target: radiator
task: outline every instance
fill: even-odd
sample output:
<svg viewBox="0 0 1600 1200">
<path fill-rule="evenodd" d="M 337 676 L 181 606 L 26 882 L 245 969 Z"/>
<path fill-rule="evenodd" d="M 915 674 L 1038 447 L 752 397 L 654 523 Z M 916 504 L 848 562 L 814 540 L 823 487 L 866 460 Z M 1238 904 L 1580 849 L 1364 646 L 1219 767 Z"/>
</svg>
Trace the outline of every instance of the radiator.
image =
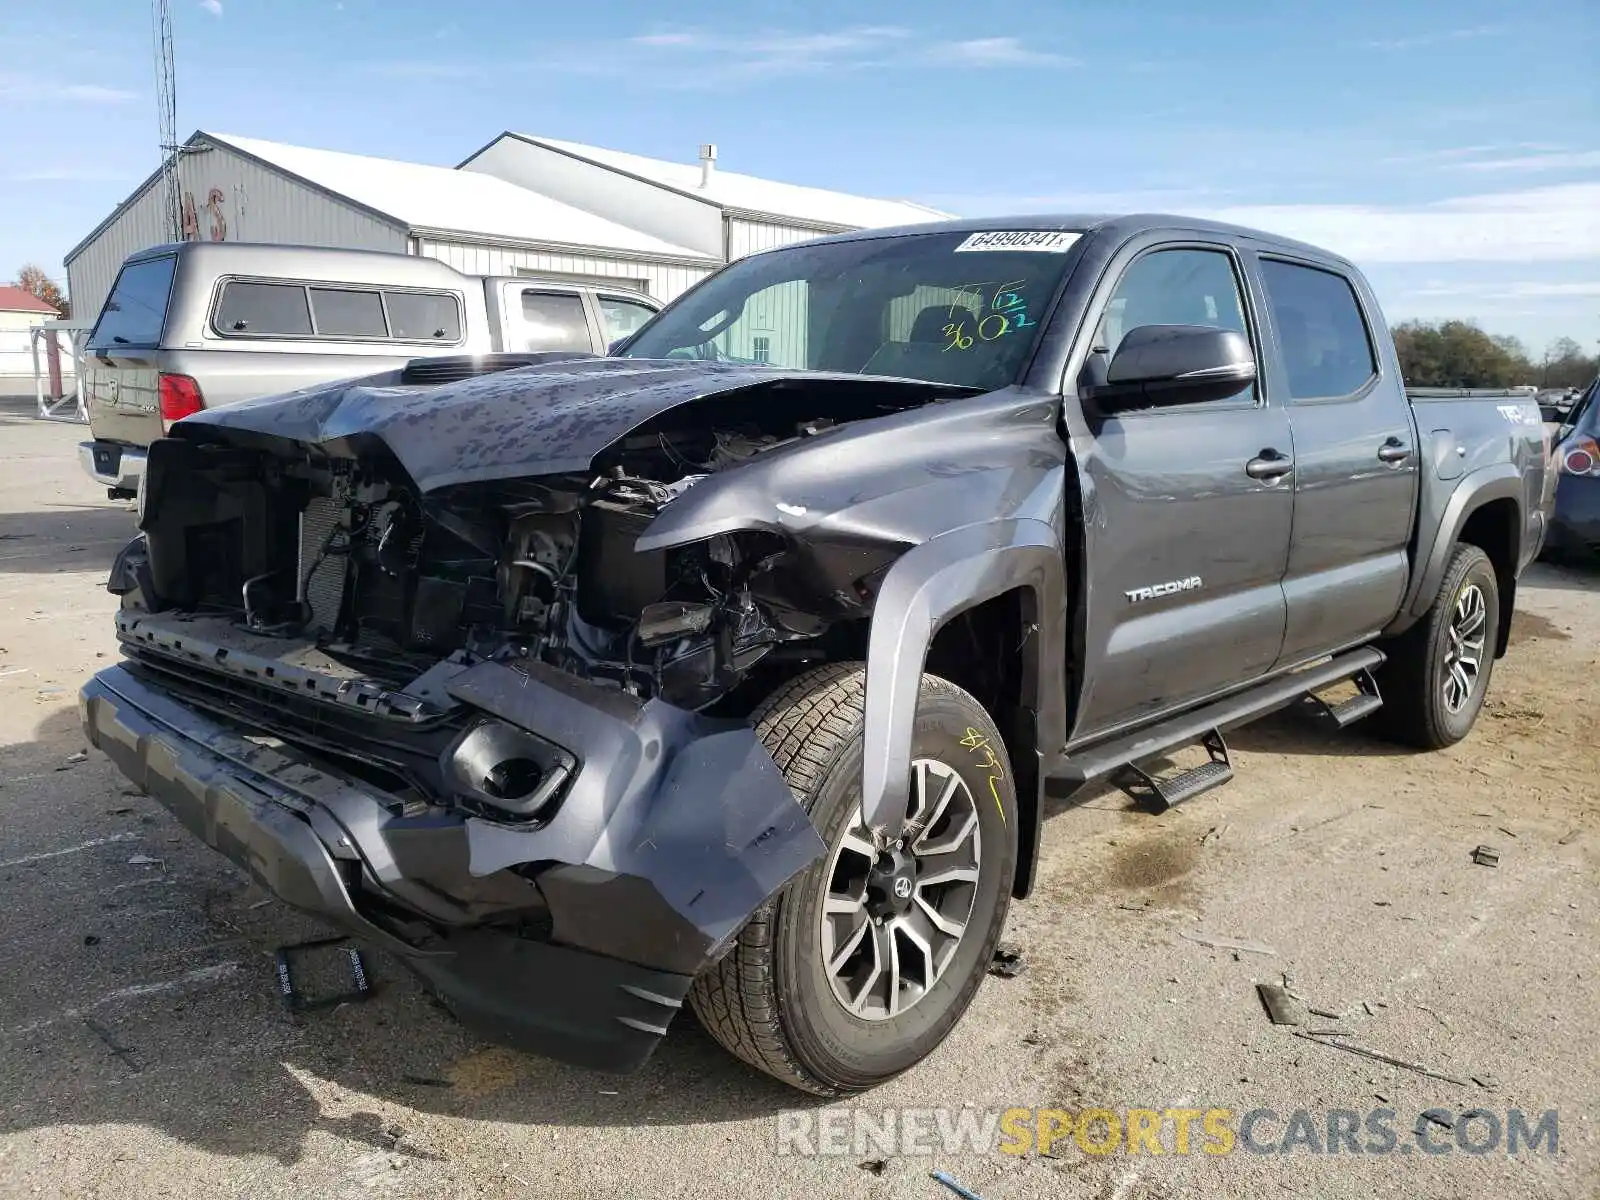
<svg viewBox="0 0 1600 1200">
<path fill-rule="evenodd" d="M 306 601 L 311 613 L 308 630 L 332 631 L 337 621 L 344 597 L 349 558 L 346 553 L 323 552 L 332 539 L 333 550 L 343 551 L 348 546 L 347 531 L 348 506 L 342 501 L 326 497 L 313 497 L 300 517 L 298 568 L 298 598 Z"/>
</svg>

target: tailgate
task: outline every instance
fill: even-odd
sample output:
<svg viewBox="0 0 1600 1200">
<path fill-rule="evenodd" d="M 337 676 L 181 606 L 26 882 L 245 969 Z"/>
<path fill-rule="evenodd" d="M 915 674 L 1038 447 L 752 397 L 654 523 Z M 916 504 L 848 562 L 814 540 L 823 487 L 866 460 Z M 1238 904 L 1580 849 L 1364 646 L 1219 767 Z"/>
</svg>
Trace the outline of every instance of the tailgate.
<svg viewBox="0 0 1600 1200">
<path fill-rule="evenodd" d="M 159 375 L 152 358 L 130 355 L 108 360 L 91 358 L 85 366 L 84 395 L 90 426 L 96 439 L 143 446 L 163 436 L 164 430 L 159 408 Z"/>
</svg>

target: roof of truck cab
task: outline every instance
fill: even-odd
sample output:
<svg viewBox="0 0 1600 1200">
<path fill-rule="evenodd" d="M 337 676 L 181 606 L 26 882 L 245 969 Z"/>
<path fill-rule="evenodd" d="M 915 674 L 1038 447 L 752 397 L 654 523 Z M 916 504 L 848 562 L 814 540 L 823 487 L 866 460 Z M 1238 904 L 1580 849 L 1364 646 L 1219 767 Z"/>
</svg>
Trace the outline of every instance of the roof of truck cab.
<svg viewBox="0 0 1600 1200">
<path fill-rule="evenodd" d="M 1030 214 L 964 218 L 862 230 L 831 235 L 817 240 L 831 242 L 855 241 L 874 238 L 996 231 L 1056 231 L 1103 235 L 1123 239 L 1147 232 L 1166 231 L 1224 235 L 1237 238 L 1246 238 L 1289 253 L 1348 265 L 1348 261 L 1332 251 L 1266 231 L 1200 218 L 1174 214 L 1145 213 L 1127 214 Z"/>
</svg>

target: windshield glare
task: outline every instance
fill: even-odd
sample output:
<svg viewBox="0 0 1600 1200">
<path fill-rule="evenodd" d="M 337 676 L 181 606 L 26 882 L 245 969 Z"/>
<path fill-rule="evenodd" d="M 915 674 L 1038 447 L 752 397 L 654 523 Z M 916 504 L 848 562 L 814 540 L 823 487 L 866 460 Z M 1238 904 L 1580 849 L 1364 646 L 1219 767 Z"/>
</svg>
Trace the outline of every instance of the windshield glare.
<svg viewBox="0 0 1600 1200">
<path fill-rule="evenodd" d="M 753 256 L 735 263 L 657 316 L 622 353 L 626 357 L 713 360 L 798 369 L 894 376 L 989 389 L 1015 383 L 1038 337 L 1044 314 L 1071 261 L 1076 235 L 1068 233 L 1006 234 L 954 232 L 913 235 L 794 247 Z M 1042 242 L 1046 248 L 1016 249 L 1018 241 Z"/>
</svg>

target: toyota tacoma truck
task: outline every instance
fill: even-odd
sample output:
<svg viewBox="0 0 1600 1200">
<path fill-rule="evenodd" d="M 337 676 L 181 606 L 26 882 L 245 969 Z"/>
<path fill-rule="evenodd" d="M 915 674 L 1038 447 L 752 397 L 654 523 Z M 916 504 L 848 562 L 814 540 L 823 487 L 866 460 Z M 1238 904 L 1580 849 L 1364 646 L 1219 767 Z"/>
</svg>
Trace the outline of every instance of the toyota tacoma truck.
<svg viewBox="0 0 1600 1200">
<path fill-rule="evenodd" d="M 193 415 L 152 444 L 137 537 L 112 567 L 122 658 L 82 688 L 88 738 L 190 830 L 284 899 L 400 957 L 471 1027 L 491 1039 L 578 1063 L 625 1071 L 645 1061 L 687 1001 L 716 1040 L 755 1067 L 819 1095 L 866 1089 L 919 1062 L 951 1031 L 986 973 L 1011 900 L 1029 895 L 1046 801 L 1104 778 L 1161 807 L 1228 780 L 1226 729 L 1304 699 L 1330 728 L 1370 715 L 1411 746 L 1441 748 L 1468 735 L 1509 636 L 1518 577 L 1541 545 L 1553 485 L 1539 411 L 1531 398 L 1408 394 L 1372 290 L 1341 257 L 1258 232 L 1168 216 L 941 223 L 829 237 L 740 259 L 687 293 L 607 357 L 559 355 L 507 369 L 492 359 L 441 360 Z M 1184 771 L 1160 765 L 1179 749 L 1205 759 Z"/>
</svg>

